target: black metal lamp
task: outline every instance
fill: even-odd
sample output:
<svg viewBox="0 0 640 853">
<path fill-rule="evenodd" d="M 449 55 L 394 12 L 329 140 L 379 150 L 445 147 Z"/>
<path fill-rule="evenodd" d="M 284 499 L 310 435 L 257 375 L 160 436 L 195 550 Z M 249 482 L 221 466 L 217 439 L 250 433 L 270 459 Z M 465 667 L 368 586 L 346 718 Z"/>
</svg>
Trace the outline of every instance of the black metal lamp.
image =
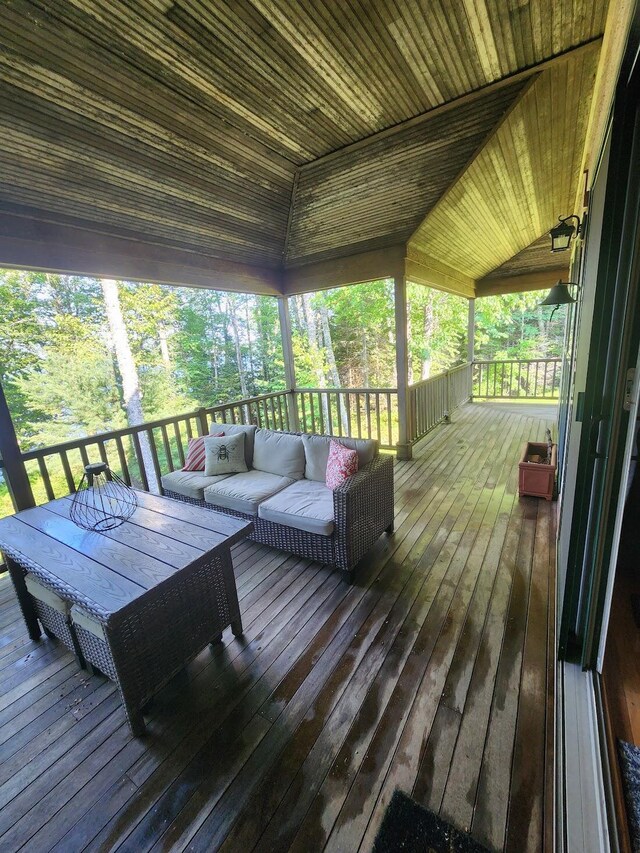
<svg viewBox="0 0 640 853">
<path fill-rule="evenodd" d="M 545 299 L 538 305 L 543 306 L 554 306 L 554 310 L 552 311 L 549 319 L 551 320 L 558 309 L 561 305 L 575 303 L 577 300 L 571 294 L 569 290 L 569 286 L 574 286 L 579 289 L 579 285 L 574 282 L 563 283 L 560 279 L 551 289 Z"/>
<path fill-rule="evenodd" d="M 138 505 L 136 493 L 113 472 L 105 462 L 87 464 L 84 469 L 84 474 L 72 500 L 70 511 L 70 518 L 75 524 L 89 531 L 102 532 L 116 528 L 132 517 Z"/>
<path fill-rule="evenodd" d="M 564 251 L 569 248 L 571 239 L 574 235 L 578 236 L 584 233 L 585 227 L 585 222 L 575 215 L 565 217 L 559 217 L 559 224 L 552 228 L 549 233 L 551 237 L 552 244 L 551 249 L 552 253 Z M 578 222 L 576 226 L 569 223 L 574 219 Z"/>
<path fill-rule="evenodd" d="M 540 306 L 558 306 L 566 304 L 574 303 L 578 300 L 571 296 L 569 289 L 569 285 L 579 287 L 578 283 L 570 282 L 565 283 L 560 279 L 551 289 L 545 300 L 540 303 Z"/>
</svg>

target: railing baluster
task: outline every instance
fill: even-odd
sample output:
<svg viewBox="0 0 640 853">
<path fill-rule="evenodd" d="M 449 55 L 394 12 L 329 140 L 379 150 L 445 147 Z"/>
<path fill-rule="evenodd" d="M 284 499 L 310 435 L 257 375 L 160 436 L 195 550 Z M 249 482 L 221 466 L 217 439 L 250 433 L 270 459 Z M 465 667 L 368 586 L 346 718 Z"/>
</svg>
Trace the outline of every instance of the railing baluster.
<svg viewBox="0 0 640 853">
<path fill-rule="evenodd" d="M 365 412 L 367 424 L 367 437 L 370 438 L 372 434 L 371 425 L 371 412 L 370 393 L 368 390 L 365 394 Z"/>
<path fill-rule="evenodd" d="M 48 500 L 55 500 L 55 495 L 51 483 L 47 467 L 43 456 L 38 455 L 37 458 L 38 466 L 45 490 L 46 495 Z"/>
<path fill-rule="evenodd" d="M 63 450 L 59 453 L 65 477 L 70 494 L 75 493 L 76 489 L 70 466 L 68 456 L 66 451 Z"/>
<path fill-rule="evenodd" d="M 375 396 L 376 404 L 376 421 L 377 433 L 376 437 L 379 443 L 381 443 L 381 424 L 380 401 L 380 394 L 376 392 Z"/>
<path fill-rule="evenodd" d="M 166 426 L 163 424 L 161 427 L 161 431 L 163 446 L 165 453 L 166 459 L 169 469 L 171 472 L 175 470 L 167 431 Z"/>
<path fill-rule="evenodd" d="M 184 450 L 180 428 L 180 422 L 176 420 L 173 424 L 174 433 L 176 442 L 176 446 L 180 463 L 180 468 L 184 467 L 185 461 L 185 457 Z"/>
<path fill-rule="evenodd" d="M 86 447 L 84 445 L 80 445 L 78 449 L 81 457 L 82 463 L 85 467 L 90 464 L 90 462 L 87 451 Z"/>
<path fill-rule="evenodd" d="M 131 480 L 129 470 L 121 436 L 116 436 L 115 441 L 121 469 L 124 481 L 127 485 L 131 486 Z"/>
<path fill-rule="evenodd" d="M 346 409 L 346 413 L 348 433 L 349 436 L 352 436 L 352 430 L 351 407 L 351 396 L 348 391 L 345 395 Z"/>
<path fill-rule="evenodd" d="M 143 490 L 149 491 L 149 485 L 140 443 L 138 432 L 134 431 L 131 436 L 133 444 L 140 475 L 141 482 Z"/>
<path fill-rule="evenodd" d="M 387 422 L 388 442 L 389 446 L 392 446 L 392 430 L 391 407 L 391 395 L 388 391 L 386 395 L 387 411 Z"/>
<path fill-rule="evenodd" d="M 356 394 L 356 414 L 358 434 L 358 438 L 362 438 L 361 410 L 361 404 L 360 395 L 359 391 Z"/>
<path fill-rule="evenodd" d="M 161 489 L 161 471 L 158 458 L 157 447 L 154 433 L 152 428 L 147 428 L 146 433 L 148 438 L 151 451 L 152 462 L 158 487 Z"/>
</svg>

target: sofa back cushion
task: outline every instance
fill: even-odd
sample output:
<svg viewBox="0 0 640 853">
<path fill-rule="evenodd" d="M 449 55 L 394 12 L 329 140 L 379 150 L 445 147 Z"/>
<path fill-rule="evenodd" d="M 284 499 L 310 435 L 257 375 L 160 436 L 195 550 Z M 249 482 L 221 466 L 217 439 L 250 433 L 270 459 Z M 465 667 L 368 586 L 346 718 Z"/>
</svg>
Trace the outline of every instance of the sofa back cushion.
<svg viewBox="0 0 640 853">
<path fill-rule="evenodd" d="M 245 434 L 240 434 L 217 437 L 205 437 L 205 476 L 216 476 L 224 474 L 231 474 L 242 473 L 248 470 L 245 458 Z"/>
<path fill-rule="evenodd" d="M 299 481 L 304 477 L 305 461 L 304 448 L 300 437 L 267 429 L 258 429 L 255 435 L 253 462 L 254 469 Z"/>
<path fill-rule="evenodd" d="M 361 468 L 373 460 L 378 455 L 378 441 L 371 439 L 356 439 L 347 437 L 332 439 L 326 436 L 303 434 L 302 439 L 305 455 L 305 478 L 325 483 L 327 464 L 331 440 L 335 440 L 347 448 L 356 450 L 358 454 L 358 467 Z"/>
<path fill-rule="evenodd" d="M 254 440 L 257 429 L 255 425 L 234 424 L 224 423 L 210 423 L 210 435 L 214 435 L 221 432 L 225 435 L 235 435 L 241 433 L 245 435 L 244 449 L 245 453 L 245 460 L 248 468 L 253 467 Z"/>
</svg>

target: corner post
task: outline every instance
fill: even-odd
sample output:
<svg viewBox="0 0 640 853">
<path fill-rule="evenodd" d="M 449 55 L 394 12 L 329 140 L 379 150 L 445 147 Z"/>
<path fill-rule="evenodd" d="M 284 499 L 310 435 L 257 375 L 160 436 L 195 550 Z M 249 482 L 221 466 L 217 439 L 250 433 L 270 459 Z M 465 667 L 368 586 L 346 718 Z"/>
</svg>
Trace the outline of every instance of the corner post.
<svg viewBox="0 0 640 853">
<path fill-rule="evenodd" d="M 468 390 L 469 396 L 469 400 L 473 400 L 473 364 L 475 356 L 475 298 L 468 299 L 468 325 L 467 336 L 468 350 L 467 359 L 470 365 L 469 372 L 469 385 Z"/>
<path fill-rule="evenodd" d="M 0 384 L 0 456 L 3 462 L 3 469 L 9 492 L 13 505 L 16 511 L 27 509 L 36 506 L 29 478 L 22 457 L 15 429 L 3 389 Z"/>
<path fill-rule="evenodd" d="M 284 360 L 285 380 L 287 391 L 287 397 L 289 428 L 293 431 L 299 431 L 300 429 L 296 388 L 295 365 L 292 344 L 292 333 L 288 297 L 277 296 L 282 347 Z"/>
<path fill-rule="evenodd" d="M 396 365 L 399 433 L 397 446 L 397 459 L 407 460 L 412 458 L 412 437 L 409 387 L 408 382 L 408 352 L 406 276 L 402 274 L 394 277 L 394 295 L 396 346 Z"/>
</svg>

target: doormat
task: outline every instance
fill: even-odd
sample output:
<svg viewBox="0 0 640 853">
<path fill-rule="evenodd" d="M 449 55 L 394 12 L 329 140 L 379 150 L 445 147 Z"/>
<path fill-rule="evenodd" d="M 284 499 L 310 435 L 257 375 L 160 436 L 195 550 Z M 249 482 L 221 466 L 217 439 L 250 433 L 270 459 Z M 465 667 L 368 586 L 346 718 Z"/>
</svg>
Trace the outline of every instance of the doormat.
<svg viewBox="0 0 640 853">
<path fill-rule="evenodd" d="M 640 748 L 620 739 L 618 739 L 618 749 L 629 830 L 634 853 L 640 853 Z"/>
<path fill-rule="evenodd" d="M 487 849 L 475 841 L 467 834 L 456 829 L 400 791 L 396 789 L 387 809 L 374 843 L 372 853 L 426 853 L 490 853 Z"/>
</svg>

